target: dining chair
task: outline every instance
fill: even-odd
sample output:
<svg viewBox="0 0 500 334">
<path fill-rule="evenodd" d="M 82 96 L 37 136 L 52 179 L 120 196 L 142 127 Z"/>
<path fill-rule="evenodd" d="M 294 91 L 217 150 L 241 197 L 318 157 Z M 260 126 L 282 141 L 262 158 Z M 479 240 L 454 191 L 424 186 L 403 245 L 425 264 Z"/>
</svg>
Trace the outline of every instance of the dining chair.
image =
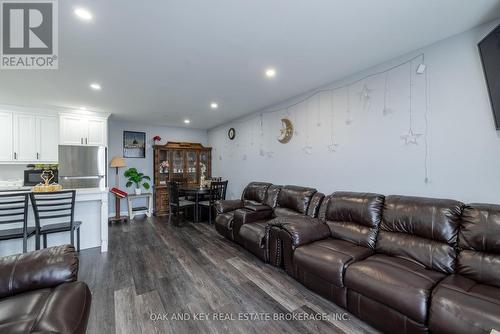
<svg viewBox="0 0 500 334">
<path fill-rule="evenodd" d="M 212 224 L 212 212 L 216 201 L 221 200 L 225 200 L 228 180 L 224 181 L 212 181 L 211 183 L 209 195 L 209 201 L 202 201 L 198 203 L 200 208 L 208 208 L 209 214 L 209 224 Z"/>
<path fill-rule="evenodd" d="M 10 194 L 0 195 L 0 225 L 4 225 L 9 226 L 0 230 L 0 240 L 23 239 L 23 253 L 27 252 L 27 239 L 35 235 L 36 230 L 35 227 L 27 226 L 29 195 L 28 193 L 20 193 L 18 194 Z"/>
<path fill-rule="evenodd" d="M 36 193 L 32 192 L 30 195 L 35 217 L 36 231 L 36 248 L 40 249 L 40 237 L 43 237 L 43 248 L 47 248 L 47 235 L 50 234 L 64 232 L 70 232 L 70 242 L 74 247 L 74 233 L 76 230 L 77 238 L 77 251 L 80 251 L 80 229 L 82 222 L 74 220 L 75 200 L 76 194 L 75 190 L 43 193 Z"/>
<path fill-rule="evenodd" d="M 195 208 L 195 202 L 189 201 L 184 199 L 180 199 L 179 194 L 178 182 L 174 181 L 168 181 L 168 187 L 169 197 L 168 195 L 170 213 L 169 216 L 169 223 L 171 222 L 171 218 L 174 213 L 177 218 L 180 211 L 183 211 L 189 208 Z"/>
</svg>

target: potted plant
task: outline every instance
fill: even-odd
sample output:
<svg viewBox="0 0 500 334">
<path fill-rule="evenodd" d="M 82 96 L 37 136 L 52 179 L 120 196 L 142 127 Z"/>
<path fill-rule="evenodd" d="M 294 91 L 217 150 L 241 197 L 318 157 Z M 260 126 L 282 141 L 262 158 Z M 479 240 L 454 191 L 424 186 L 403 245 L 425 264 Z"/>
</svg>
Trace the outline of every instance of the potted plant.
<svg viewBox="0 0 500 334">
<path fill-rule="evenodd" d="M 150 177 L 138 172 L 136 168 L 129 168 L 129 169 L 125 171 L 124 176 L 128 178 L 128 182 L 126 183 L 126 187 L 129 187 L 133 185 L 131 184 L 136 184 L 135 192 L 136 196 L 141 194 L 141 184 L 146 190 L 150 189 L 150 185 L 148 182 L 144 182 L 144 180 L 151 180 Z"/>
</svg>

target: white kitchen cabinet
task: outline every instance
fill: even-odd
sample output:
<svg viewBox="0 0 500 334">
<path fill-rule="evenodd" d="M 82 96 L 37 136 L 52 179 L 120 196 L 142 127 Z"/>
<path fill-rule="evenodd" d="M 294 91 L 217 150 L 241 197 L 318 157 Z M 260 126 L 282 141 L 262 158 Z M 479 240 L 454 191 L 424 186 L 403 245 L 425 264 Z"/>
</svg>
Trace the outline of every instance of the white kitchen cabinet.
<svg viewBox="0 0 500 334">
<path fill-rule="evenodd" d="M 107 125 L 105 119 L 88 119 L 87 126 L 88 124 L 88 132 L 86 144 L 91 145 L 106 146 L 106 130 Z"/>
<path fill-rule="evenodd" d="M 59 122 L 58 117 L 54 116 L 37 116 L 36 128 L 37 138 L 37 160 L 48 162 L 58 162 L 59 129 Z"/>
<path fill-rule="evenodd" d="M 82 120 L 81 116 L 75 115 L 63 115 L 60 119 L 60 144 L 65 145 L 83 145 L 84 143 L 85 131 L 83 130 L 87 127 L 86 124 L 86 120 Z"/>
<path fill-rule="evenodd" d="M 60 144 L 65 145 L 101 146 L 107 146 L 107 119 L 99 117 L 88 117 L 84 115 L 71 115 L 63 114 L 60 119 Z"/>
<path fill-rule="evenodd" d="M 27 162 L 36 161 L 38 156 L 37 149 L 36 120 L 36 116 L 33 114 L 16 113 L 14 116 L 14 129 L 13 133 L 14 143 L 14 161 Z"/>
<path fill-rule="evenodd" d="M 12 161 L 14 157 L 13 144 L 13 113 L 11 112 L 0 111 L 0 162 L 7 162 Z"/>
</svg>

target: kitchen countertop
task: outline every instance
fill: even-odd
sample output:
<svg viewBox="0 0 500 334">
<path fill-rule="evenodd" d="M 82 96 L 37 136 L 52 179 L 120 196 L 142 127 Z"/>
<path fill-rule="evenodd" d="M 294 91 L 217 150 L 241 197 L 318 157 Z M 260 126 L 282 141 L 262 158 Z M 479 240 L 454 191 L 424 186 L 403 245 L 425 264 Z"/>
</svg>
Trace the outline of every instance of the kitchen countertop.
<svg viewBox="0 0 500 334">
<path fill-rule="evenodd" d="M 73 189 L 77 191 L 77 195 L 82 194 L 80 195 L 89 194 L 97 194 L 106 193 L 108 192 L 108 188 L 76 188 L 78 189 Z M 31 192 L 32 187 L 0 187 L 0 194 L 5 194 L 21 192 Z M 63 191 L 66 190 L 74 190 L 72 189 L 63 189 Z"/>
</svg>

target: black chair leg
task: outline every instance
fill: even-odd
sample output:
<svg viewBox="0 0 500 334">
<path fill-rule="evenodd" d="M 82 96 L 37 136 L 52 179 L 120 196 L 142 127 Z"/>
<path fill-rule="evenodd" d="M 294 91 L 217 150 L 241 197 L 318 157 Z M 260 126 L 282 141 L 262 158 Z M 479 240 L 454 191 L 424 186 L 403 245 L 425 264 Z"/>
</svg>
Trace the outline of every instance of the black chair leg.
<svg viewBox="0 0 500 334">
<path fill-rule="evenodd" d="M 47 248 L 47 234 L 43 234 L 43 247 L 44 249 Z"/>
<path fill-rule="evenodd" d="M 71 229 L 70 232 L 70 242 L 73 247 L 74 245 L 74 231 L 75 233 L 74 229 Z"/>
<path fill-rule="evenodd" d="M 40 234 L 37 233 L 35 236 L 35 248 L 36 250 L 40 250 Z"/>
<path fill-rule="evenodd" d="M 77 251 L 80 252 L 80 228 L 77 228 L 76 233 L 77 231 Z"/>
<path fill-rule="evenodd" d="M 209 204 L 208 208 L 209 212 L 209 223 L 211 226 L 212 222 L 212 208 Z"/>
<path fill-rule="evenodd" d="M 23 253 L 26 253 L 27 251 L 27 237 L 23 237 Z"/>
</svg>

